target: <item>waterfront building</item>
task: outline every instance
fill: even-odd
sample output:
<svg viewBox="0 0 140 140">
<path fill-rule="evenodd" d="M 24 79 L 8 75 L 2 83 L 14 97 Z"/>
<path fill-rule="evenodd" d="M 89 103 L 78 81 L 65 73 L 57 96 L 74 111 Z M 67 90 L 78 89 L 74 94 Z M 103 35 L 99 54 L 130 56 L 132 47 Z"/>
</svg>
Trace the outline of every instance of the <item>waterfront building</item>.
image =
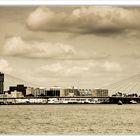
<svg viewBox="0 0 140 140">
<path fill-rule="evenodd" d="M 12 97 L 11 94 L 10 94 L 7 92 L 3 93 L 5 94 L 0 94 L 0 98 L 11 98 Z"/>
<path fill-rule="evenodd" d="M 92 96 L 95 97 L 108 97 L 108 89 L 93 89 L 92 92 Z"/>
<path fill-rule="evenodd" d="M 26 90 L 26 96 L 35 96 L 35 89 L 32 87 L 27 87 Z"/>
<path fill-rule="evenodd" d="M 11 97 L 15 98 L 19 98 L 24 97 L 23 93 L 15 90 L 16 91 L 12 91 L 11 93 Z"/>
<path fill-rule="evenodd" d="M 42 96 L 46 96 L 47 92 L 46 94 L 46 90 L 47 89 L 43 88 L 39 87 L 41 88 L 35 88 L 34 91 L 34 95 L 35 97 Z"/>
<path fill-rule="evenodd" d="M 16 90 L 16 91 L 21 92 L 22 92 L 23 95 L 26 96 L 26 88 L 28 88 L 23 85 L 16 85 L 18 86 L 13 86 L 9 87 L 9 91 L 10 93 Z"/>
<path fill-rule="evenodd" d="M 4 74 L 0 72 L 0 94 L 3 94 L 4 92 Z"/>
<path fill-rule="evenodd" d="M 65 95 L 65 90 L 61 88 L 60 91 L 60 97 L 64 97 Z"/>
<path fill-rule="evenodd" d="M 13 99 L 8 99 L 13 97 L 12 96 L 12 95 L 7 92 L 3 93 L 5 94 L 0 94 L 0 98 L 5 98 L 7 99 L 3 100 L 4 99 L 0 100 L 0 103 L 5 104 L 10 104 L 15 103 Z"/>
<path fill-rule="evenodd" d="M 61 97 L 66 96 L 72 97 L 75 96 L 80 96 L 80 93 L 78 89 L 74 87 L 70 88 L 62 89 L 60 91 L 60 95 Z"/>
<path fill-rule="evenodd" d="M 50 90 L 47 90 L 47 96 L 58 96 L 59 98 L 60 94 L 60 91 L 61 87 L 55 86 L 53 87 L 51 87 Z"/>
<path fill-rule="evenodd" d="M 39 88 L 35 88 L 34 91 L 34 95 L 35 97 L 40 96 L 40 89 Z"/>
<path fill-rule="evenodd" d="M 92 96 L 92 90 L 90 89 L 78 89 L 78 90 L 80 94 L 80 96 Z"/>
<path fill-rule="evenodd" d="M 11 94 L 10 95 L 8 91 L 5 91 L 3 95 L 3 98 L 7 97 L 5 98 L 11 98 L 12 97 Z"/>
</svg>

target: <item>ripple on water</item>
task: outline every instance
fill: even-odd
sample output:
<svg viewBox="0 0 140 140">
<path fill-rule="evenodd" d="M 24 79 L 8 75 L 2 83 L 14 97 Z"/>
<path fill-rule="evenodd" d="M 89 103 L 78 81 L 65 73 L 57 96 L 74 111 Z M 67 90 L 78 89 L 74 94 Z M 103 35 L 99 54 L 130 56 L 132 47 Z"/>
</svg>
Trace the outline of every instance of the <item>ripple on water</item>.
<svg viewBox="0 0 140 140">
<path fill-rule="evenodd" d="M 140 128 L 139 130 L 140 122 L 140 118 L 139 120 L 140 112 L 140 108 L 138 104 L 136 105 L 125 105 L 121 106 L 115 105 L 33 105 L 23 106 L 25 105 L 13 106 L 1 106 L 0 109 L 0 134 L 140 134 Z"/>
</svg>

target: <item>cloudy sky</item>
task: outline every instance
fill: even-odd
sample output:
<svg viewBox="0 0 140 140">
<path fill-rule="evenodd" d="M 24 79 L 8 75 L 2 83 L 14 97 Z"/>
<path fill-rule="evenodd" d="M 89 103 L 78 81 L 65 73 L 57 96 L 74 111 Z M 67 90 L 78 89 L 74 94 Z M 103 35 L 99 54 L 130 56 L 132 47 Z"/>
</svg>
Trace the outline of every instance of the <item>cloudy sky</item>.
<svg viewBox="0 0 140 140">
<path fill-rule="evenodd" d="M 58 86 L 66 87 L 75 85 L 80 88 L 95 88 L 102 87 L 128 77 L 139 73 L 140 65 L 140 12 L 140 8 L 130 7 L 99 7 L 92 6 L 88 7 L 0 7 L 0 71 L 19 78 L 31 83 L 46 87 L 57 85 Z"/>
</svg>

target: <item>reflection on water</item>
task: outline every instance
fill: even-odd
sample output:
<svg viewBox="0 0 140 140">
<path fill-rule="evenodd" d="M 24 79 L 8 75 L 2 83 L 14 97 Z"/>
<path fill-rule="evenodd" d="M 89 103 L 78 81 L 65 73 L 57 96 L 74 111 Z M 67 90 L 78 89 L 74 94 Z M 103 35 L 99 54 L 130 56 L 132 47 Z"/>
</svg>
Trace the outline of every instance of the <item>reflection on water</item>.
<svg viewBox="0 0 140 140">
<path fill-rule="evenodd" d="M 116 105 L 18 105 L 0 106 L 0 134 L 140 134 L 140 118 L 139 120 L 140 112 L 140 105 L 139 104 L 135 105 L 124 105 L 120 106 Z"/>
</svg>

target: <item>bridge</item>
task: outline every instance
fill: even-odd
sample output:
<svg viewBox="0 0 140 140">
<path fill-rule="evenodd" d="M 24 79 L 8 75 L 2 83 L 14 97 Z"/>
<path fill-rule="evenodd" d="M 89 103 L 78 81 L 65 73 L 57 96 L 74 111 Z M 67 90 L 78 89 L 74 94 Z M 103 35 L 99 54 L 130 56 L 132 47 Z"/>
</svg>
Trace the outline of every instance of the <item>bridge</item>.
<svg viewBox="0 0 140 140">
<path fill-rule="evenodd" d="M 110 96 L 117 93 L 121 93 L 125 95 L 126 94 L 135 94 L 140 95 L 140 74 L 136 74 L 136 75 L 131 76 L 125 79 L 123 79 L 119 81 L 109 85 L 103 88 L 107 88 L 109 91 Z"/>
<path fill-rule="evenodd" d="M 5 73 L 4 74 L 4 90 L 8 90 L 9 88 L 9 86 L 15 86 L 19 84 L 22 84 L 26 86 L 36 87 L 40 87 L 42 86 L 36 83 L 33 83 L 22 79 L 18 77 Z"/>
</svg>

